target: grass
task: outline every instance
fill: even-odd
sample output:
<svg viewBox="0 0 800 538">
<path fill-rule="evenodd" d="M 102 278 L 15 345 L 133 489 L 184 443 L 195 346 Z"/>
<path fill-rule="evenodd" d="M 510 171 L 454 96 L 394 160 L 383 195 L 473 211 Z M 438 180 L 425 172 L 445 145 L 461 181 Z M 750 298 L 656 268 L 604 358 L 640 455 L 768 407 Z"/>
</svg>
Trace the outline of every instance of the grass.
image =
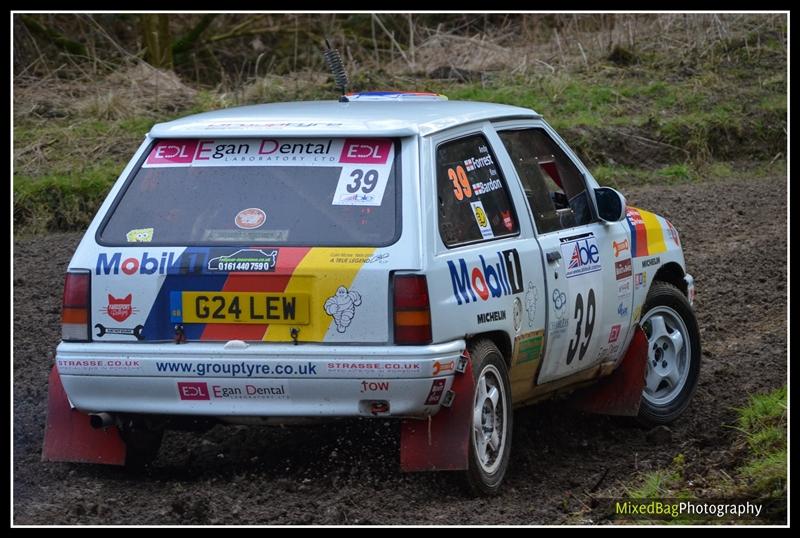
<svg viewBox="0 0 800 538">
<path fill-rule="evenodd" d="M 765 507 L 761 517 L 770 519 L 740 521 L 746 523 L 780 522 L 786 519 L 787 477 L 787 390 L 785 386 L 769 393 L 752 396 L 747 406 L 737 409 L 738 419 L 734 428 L 741 433 L 737 445 L 744 453 L 743 462 L 727 473 L 719 470 L 709 472 L 706 477 L 689 476 L 686 470 L 686 460 L 684 454 L 678 454 L 668 467 L 641 474 L 629 485 L 623 487 L 623 495 L 633 500 L 656 500 L 667 499 L 690 500 L 729 499 L 748 500 L 755 503 L 762 503 Z M 698 519 L 678 518 L 668 522 L 684 524 L 699 523 Z M 703 483 L 702 490 L 694 483 Z M 638 519 L 631 522 L 638 523 L 644 522 Z"/>
<path fill-rule="evenodd" d="M 739 427 L 745 435 L 748 447 L 752 456 L 741 469 L 742 476 L 750 481 L 752 489 L 765 495 L 786 495 L 787 469 L 787 389 L 784 387 L 771 393 L 753 397 L 749 406 L 739 410 Z"/>
</svg>

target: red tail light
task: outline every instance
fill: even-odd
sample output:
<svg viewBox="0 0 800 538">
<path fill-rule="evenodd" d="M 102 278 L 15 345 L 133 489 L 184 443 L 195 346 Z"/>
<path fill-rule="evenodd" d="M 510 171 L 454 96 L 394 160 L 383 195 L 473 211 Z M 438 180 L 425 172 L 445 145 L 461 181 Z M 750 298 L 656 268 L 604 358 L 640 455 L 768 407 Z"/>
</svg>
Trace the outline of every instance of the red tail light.
<svg viewBox="0 0 800 538">
<path fill-rule="evenodd" d="M 429 298 L 426 277 L 422 275 L 395 275 L 393 285 L 394 323 L 394 340 L 396 344 L 407 345 L 420 345 L 429 344 L 432 340 L 432 335 Z"/>
<path fill-rule="evenodd" d="M 90 341 L 90 272 L 68 272 L 66 276 L 62 306 L 62 341 Z"/>
</svg>

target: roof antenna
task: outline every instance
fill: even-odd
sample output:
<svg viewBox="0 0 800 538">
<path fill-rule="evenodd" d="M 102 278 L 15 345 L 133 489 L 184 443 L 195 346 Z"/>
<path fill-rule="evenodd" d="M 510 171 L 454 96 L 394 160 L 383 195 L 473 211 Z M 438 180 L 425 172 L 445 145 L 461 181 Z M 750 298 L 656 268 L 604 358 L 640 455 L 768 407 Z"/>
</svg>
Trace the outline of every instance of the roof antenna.
<svg viewBox="0 0 800 538">
<path fill-rule="evenodd" d="M 326 49 L 323 52 L 324 60 L 331 73 L 333 74 L 337 89 L 341 90 L 342 94 L 339 99 L 340 102 L 347 102 L 349 101 L 345 95 L 349 82 L 339 51 L 336 49 L 332 49 L 327 38 L 325 40 Z"/>
</svg>

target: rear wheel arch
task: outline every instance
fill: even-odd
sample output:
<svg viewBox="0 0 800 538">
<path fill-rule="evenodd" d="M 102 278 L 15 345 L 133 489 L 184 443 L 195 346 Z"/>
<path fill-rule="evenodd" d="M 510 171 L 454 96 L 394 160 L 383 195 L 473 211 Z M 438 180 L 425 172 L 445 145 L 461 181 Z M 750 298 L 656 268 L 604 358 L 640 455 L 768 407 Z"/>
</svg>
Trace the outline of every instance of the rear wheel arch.
<svg viewBox="0 0 800 538">
<path fill-rule="evenodd" d="M 471 344 L 480 340 L 491 340 L 501 353 L 505 361 L 507 367 L 510 371 L 513 352 L 513 348 L 510 336 L 504 331 L 489 331 L 472 335 L 467 339 L 468 347 L 469 348 Z"/>
</svg>

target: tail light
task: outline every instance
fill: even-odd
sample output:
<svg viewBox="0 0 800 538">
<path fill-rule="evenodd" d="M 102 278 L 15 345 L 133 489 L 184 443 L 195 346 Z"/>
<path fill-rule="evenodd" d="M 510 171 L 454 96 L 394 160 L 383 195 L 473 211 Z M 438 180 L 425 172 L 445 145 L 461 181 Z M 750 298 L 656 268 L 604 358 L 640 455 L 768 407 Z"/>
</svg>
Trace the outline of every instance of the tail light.
<svg viewBox="0 0 800 538">
<path fill-rule="evenodd" d="M 432 340 L 432 335 L 429 298 L 426 277 L 422 275 L 395 275 L 393 285 L 394 325 L 394 340 L 396 344 L 407 345 L 418 345 L 429 344 Z"/>
<path fill-rule="evenodd" d="M 90 272 L 82 272 L 72 271 L 67 273 L 65 280 L 64 292 L 62 306 L 62 341 L 90 341 Z"/>
</svg>

